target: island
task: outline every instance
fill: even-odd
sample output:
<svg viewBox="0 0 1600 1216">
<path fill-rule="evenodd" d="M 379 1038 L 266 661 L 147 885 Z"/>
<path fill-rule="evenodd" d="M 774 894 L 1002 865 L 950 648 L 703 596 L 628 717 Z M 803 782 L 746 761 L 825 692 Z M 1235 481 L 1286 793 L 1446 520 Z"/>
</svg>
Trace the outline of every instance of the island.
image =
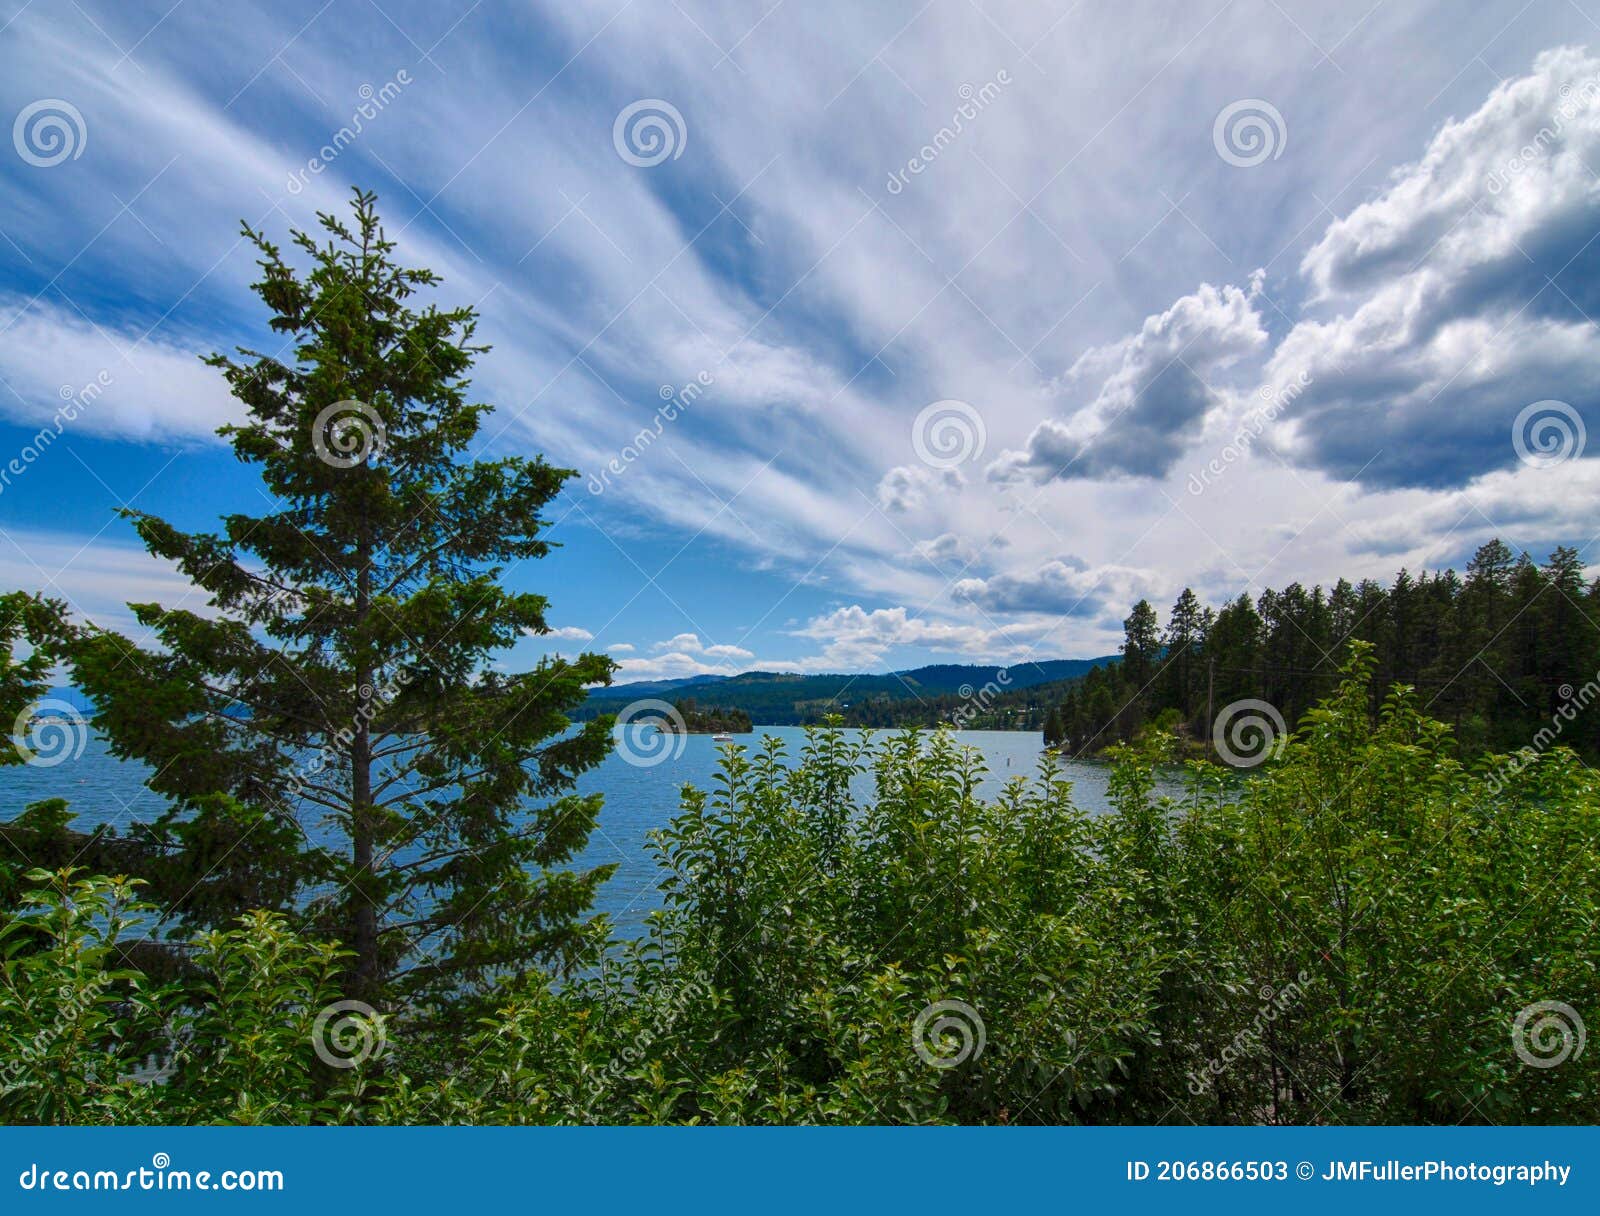
<svg viewBox="0 0 1600 1216">
<path fill-rule="evenodd" d="M 704 734 L 722 734 L 751 733 L 753 729 L 749 713 L 739 708 L 715 706 L 700 707 L 693 698 L 685 698 L 672 704 L 677 716 L 664 716 L 660 724 L 662 730 L 669 733 Z"/>
</svg>

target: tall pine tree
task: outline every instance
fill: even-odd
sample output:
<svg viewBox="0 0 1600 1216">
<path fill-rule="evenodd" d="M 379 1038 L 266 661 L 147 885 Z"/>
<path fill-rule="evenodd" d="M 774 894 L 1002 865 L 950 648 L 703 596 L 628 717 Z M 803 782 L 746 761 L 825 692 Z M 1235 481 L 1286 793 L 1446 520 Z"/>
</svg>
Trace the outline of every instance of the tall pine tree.
<svg viewBox="0 0 1600 1216">
<path fill-rule="evenodd" d="M 572 729 L 568 715 L 613 669 L 607 657 L 547 658 L 526 674 L 500 675 L 490 661 L 525 634 L 547 632 L 545 597 L 504 586 L 510 569 L 550 552 L 543 511 L 573 473 L 536 458 L 464 459 L 489 406 L 469 402 L 467 370 L 486 347 L 474 343 L 475 312 L 416 302 L 437 276 L 398 264 L 369 194 L 355 193 L 353 223 L 322 214 L 320 234 L 293 233 L 305 272 L 247 225 L 263 274 L 253 288 L 267 307 L 283 356 L 246 350 L 211 358 L 245 408 L 246 422 L 222 429 L 239 460 L 260 472 L 267 511 L 226 515 L 216 533 L 187 533 L 148 513 L 124 511 L 151 553 L 172 561 L 211 598 L 207 613 L 146 603 L 129 605 L 156 645 L 85 627 L 73 645 L 72 665 L 114 753 L 148 763 L 151 787 L 172 803 L 156 831 L 188 860 L 196 881 L 246 865 L 282 880 L 284 908 L 353 950 L 346 994 L 375 1003 L 404 999 L 443 1009 L 496 977 L 581 958 L 586 910 L 607 869 L 562 869 L 586 843 L 600 800 L 571 793 L 575 777 L 602 759 L 611 745 L 607 718 Z M 216 920 L 229 908 L 179 905 L 176 920 Z"/>
</svg>

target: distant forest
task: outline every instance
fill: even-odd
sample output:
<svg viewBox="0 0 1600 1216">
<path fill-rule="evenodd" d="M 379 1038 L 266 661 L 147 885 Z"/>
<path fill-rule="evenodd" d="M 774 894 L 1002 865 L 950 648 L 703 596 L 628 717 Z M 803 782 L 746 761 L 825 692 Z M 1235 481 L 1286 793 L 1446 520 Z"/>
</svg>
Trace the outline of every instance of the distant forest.
<svg viewBox="0 0 1600 1216">
<path fill-rule="evenodd" d="M 1574 719 L 1560 718 L 1560 739 L 1584 757 L 1600 757 L 1600 716 L 1575 712 L 1600 696 L 1600 582 L 1587 583 L 1577 550 L 1560 546 L 1542 566 L 1496 539 L 1482 546 L 1462 573 L 1400 571 L 1391 582 L 1339 580 L 1330 591 L 1297 583 L 1212 608 L 1186 588 L 1162 623 L 1148 600 L 1132 606 L 1119 657 L 1024 664 L 1012 669 L 930 668 L 895 675 L 804 677 L 752 672 L 714 685 L 717 700 L 740 705 L 758 724 L 815 723 L 836 715 L 848 726 L 882 728 L 911 726 L 1043 731 L 1046 742 L 1074 755 L 1090 755 L 1150 727 L 1175 730 L 1201 749 L 1210 733 L 1210 715 L 1243 698 L 1268 701 L 1292 728 L 1310 706 L 1331 694 L 1351 639 L 1375 646 L 1374 712 L 1395 683 L 1414 686 L 1424 714 L 1451 724 L 1464 753 L 1525 747 L 1567 707 Z M 618 710 L 624 699 L 614 690 L 580 709 L 579 716 Z"/>
<path fill-rule="evenodd" d="M 571 716 L 583 721 L 606 713 L 621 714 L 643 697 L 675 700 L 690 694 L 747 712 L 752 721 L 764 725 L 820 724 L 833 715 L 842 715 L 849 726 L 915 725 L 933 727 L 964 708 L 977 709 L 971 691 L 989 686 L 1011 690 L 1052 682 L 1059 687 L 1096 665 L 1116 661 L 1115 655 L 1092 659 L 1027 661 L 1009 667 L 939 664 L 892 673 L 810 674 L 753 671 L 730 677 L 701 676 L 687 681 L 645 681 L 591 689 L 585 702 Z M 1041 728 L 1042 713 L 1031 729 Z"/>
<path fill-rule="evenodd" d="M 742 709 L 715 705 L 699 706 L 694 698 L 684 698 L 673 703 L 683 723 L 684 733 L 748 733 L 753 729 L 750 715 Z M 660 724 L 665 731 L 676 732 L 675 723 L 669 718 L 663 718 Z"/>
<path fill-rule="evenodd" d="M 1558 722 L 1561 740 L 1585 756 L 1600 754 L 1600 723 L 1577 711 L 1593 700 L 1600 653 L 1600 582 L 1587 584 L 1576 549 L 1558 547 L 1542 567 L 1496 540 L 1480 547 L 1462 577 L 1453 570 L 1415 576 L 1402 569 L 1392 583 L 1339 581 L 1329 593 L 1297 584 L 1263 593 L 1253 602 L 1244 594 L 1214 612 L 1187 589 L 1178 598 L 1163 629 L 1148 601 L 1137 603 L 1126 621 L 1121 663 L 1090 671 L 1080 680 L 1025 690 L 1026 709 L 1000 701 L 987 716 L 1043 728 L 1047 741 L 1072 754 L 1089 753 L 1130 738 L 1151 722 L 1202 741 L 1209 732 L 1208 701 L 1215 711 L 1246 697 L 1272 703 L 1291 727 L 1336 685 L 1335 671 L 1353 638 L 1375 646 L 1374 710 L 1395 683 L 1414 686 L 1424 713 L 1453 725 L 1464 752 L 1505 751 L 1528 745 L 1540 730 Z"/>
</svg>

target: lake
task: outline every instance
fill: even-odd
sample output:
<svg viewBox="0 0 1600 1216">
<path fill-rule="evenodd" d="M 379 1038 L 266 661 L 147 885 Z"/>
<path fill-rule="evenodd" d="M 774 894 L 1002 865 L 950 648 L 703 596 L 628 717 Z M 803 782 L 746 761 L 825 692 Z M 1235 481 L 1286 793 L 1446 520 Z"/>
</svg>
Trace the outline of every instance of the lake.
<svg viewBox="0 0 1600 1216">
<path fill-rule="evenodd" d="M 610 914 L 622 935 L 637 936 L 648 913 L 659 905 L 656 886 L 660 874 L 645 842 L 649 832 L 666 824 L 677 811 L 679 791 L 686 783 L 710 790 L 722 747 L 709 734 L 682 737 L 682 750 L 651 766 L 632 765 L 617 751 L 579 781 L 579 792 L 602 792 L 606 803 L 581 862 L 588 865 L 616 863 L 616 873 L 600 890 L 596 909 Z M 0 818 L 9 819 L 29 803 L 52 797 L 66 798 L 77 817 L 73 826 L 82 829 L 108 823 L 123 829 L 135 821 L 153 819 L 163 810 L 163 800 L 144 786 L 148 768 L 110 756 L 101 740 L 90 737 L 81 755 L 52 767 L 17 766 L 0 769 Z M 1041 736 L 1036 732 L 957 731 L 953 738 L 979 752 L 989 770 L 980 788 L 984 795 L 993 797 L 1013 777 L 1034 775 L 1041 752 Z M 1109 767 L 1092 761 L 1063 764 L 1063 772 L 1073 781 L 1076 805 L 1091 813 L 1106 810 Z M 783 739 L 792 762 L 806 743 L 804 727 L 774 726 L 736 737 L 738 744 L 755 748 L 765 734 Z M 623 740 L 636 755 L 650 754 L 651 746 L 637 734 Z M 871 774 L 858 778 L 857 796 L 870 794 Z M 619 732 L 641 732 L 651 727 L 619 727 Z M 1175 779 L 1168 792 L 1178 792 Z"/>
</svg>

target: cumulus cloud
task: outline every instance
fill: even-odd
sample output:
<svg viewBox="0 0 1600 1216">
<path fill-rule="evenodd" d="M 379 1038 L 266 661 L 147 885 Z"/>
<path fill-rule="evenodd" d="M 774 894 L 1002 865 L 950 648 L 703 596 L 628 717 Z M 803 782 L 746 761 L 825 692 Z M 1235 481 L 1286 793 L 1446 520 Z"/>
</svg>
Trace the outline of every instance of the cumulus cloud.
<svg viewBox="0 0 1600 1216">
<path fill-rule="evenodd" d="M 1357 552 L 1371 553 L 1432 566 L 1443 564 L 1496 536 L 1518 549 L 1527 548 L 1539 558 L 1557 542 L 1583 546 L 1594 533 L 1593 504 L 1600 496 L 1600 462 L 1572 460 L 1546 468 L 1522 466 L 1485 475 L 1464 489 L 1444 494 L 1403 491 L 1394 494 L 1395 508 L 1380 518 L 1351 526 L 1348 539 Z"/>
<path fill-rule="evenodd" d="M 876 490 L 877 503 L 886 510 L 904 512 L 920 507 L 934 494 L 957 494 L 966 482 L 963 476 L 956 468 L 933 469 L 913 466 L 899 466 L 889 470 L 881 479 Z"/>
<path fill-rule="evenodd" d="M 685 652 L 698 651 L 702 645 L 699 638 L 695 633 L 681 633 L 671 638 L 654 643 L 653 649 L 657 651 L 678 651 Z"/>
<path fill-rule="evenodd" d="M 1260 271 L 1253 273 L 1248 287 L 1203 285 L 1159 314 L 1148 316 L 1138 333 L 1087 351 L 1051 389 L 1058 396 L 1074 396 L 1088 386 L 1096 395 L 1065 419 L 1047 418 L 1034 429 L 1022 451 L 1007 451 L 989 467 L 990 479 L 1003 481 L 1164 475 L 1201 430 L 1206 414 L 1221 398 L 1206 378 L 1266 344 L 1267 336 L 1254 303 L 1263 279 Z"/>
<path fill-rule="evenodd" d="M 544 633 L 536 636 L 560 640 L 585 641 L 593 640 L 594 635 L 589 631 L 583 628 L 575 626 L 566 626 L 551 629 Z"/>
<path fill-rule="evenodd" d="M 1068 555 L 1035 567 L 985 578 L 964 579 L 954 584 L 953 598 L 991 612 L 1039 613 L 1080 618 L 1096 617 L 1109 610 L 1123 610 L 1136 599 L 1150 592 L 1156 583 L 1148 572 L 1115 564 L 1092 569 L 1080 559 Z"/>
<path fill-rule="evenodd" d="M 810 619 L 803 628 L 792 631 L 794 635 L 826 642 L 821 665 L 848 666 L 868 666 L 879 662 L 887 651 L 898 646 L 915 645 L 950 653 L 990 656 L 1016 652 L 1021 642 L 1011 628 L 988 629 L 975 625 L 936 620 L 913 615 L 903 606 L 869 610 L 856 603 Z"/>
<path fill-rule="evenodd" d="M 687 655 L 701 655 L 711 659 L 728 660 L 746 660 L 754 657 L 754 653 L 737 645 L 725 644 L 705 644 L 696 633 L 685 632 L 654 644 L 653 649 L 658 652 L 670 652 Z"/>
<path fill-rule="evenodd" d="M 975 564 L 987 550 L 1005 548 L 1010 544 L 1003 536 L 997 535 L 989 537 L 980 542 L 955 532 L 945 532 L 936 537 L 918 542 L 912 548 L 913 555 L 940 567 L 949 564 L 958 564 L 964 567 Z"/>
<path fill-rule="evenodd" d="M 1600 162 L 1600 60 L 1566 47 L 1541 54 L 1529 75 L 1504 82 L 1467 118 L 1445 123 L 1417 161 L 1394 172 L 1387 190 L 1333 223 L 1303 259 L 1301 268 L 1323 304 L 1342 311 L 1330 319 L 1304 320 L 1290 331 L 1271 359 L 1269 377 L 1302 376 L 1309 386 L 1289 408 L 1277 446 L 1299 463 L 1372 486 L 1454 487 L 1517 460 L 1510 429 L 1522 406 L 1544 399 L 1567 401 L 1592 428 L 1600 422 L 1600 333 L 1590 318 L 1600 304 L 1600 190 L 1590 166 Z"/>
</svg>

